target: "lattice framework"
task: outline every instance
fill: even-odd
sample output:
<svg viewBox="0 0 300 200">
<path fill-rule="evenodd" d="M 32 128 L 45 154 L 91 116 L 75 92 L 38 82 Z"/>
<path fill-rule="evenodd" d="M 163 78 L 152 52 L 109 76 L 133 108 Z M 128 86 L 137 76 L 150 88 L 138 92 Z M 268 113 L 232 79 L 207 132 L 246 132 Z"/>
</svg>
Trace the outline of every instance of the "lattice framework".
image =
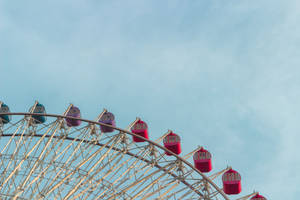
<svg viewBox="0 0 300 200">
<path fill-rule="evenodd" d="M 64 118 L 73 118 L 59 115 L 24 113 L 11 113 L 11 115 L 19 115 L 24 117 L 15 123 L 0 127 L 0 142 L 1 146 L 0 163 L 0 171 L 2 175 L 0 179 L 0 197 L 10 199 L 106 199 L 110 200 L 117 199 L 204 199 L 208 200 L 229 199 L 212 181 L 218 174 L 207 177 L 196 169 L 184 159 L 174 154 L 170 157 L 165 155 L 166 149 L 155 142 L 148 140 L 142 143 L 134 143 L 131 138 L 132 132 L 118 128 L 112 133 L 102 133 L 99 128 L 100 123 L 82 119 L 83 124 L 78 128 L 71 128 L 66 126 Z M 50 122 L 40 125 L 33 124 L 31 115 L 44 115 L 48 117 Z"/>
</svg>

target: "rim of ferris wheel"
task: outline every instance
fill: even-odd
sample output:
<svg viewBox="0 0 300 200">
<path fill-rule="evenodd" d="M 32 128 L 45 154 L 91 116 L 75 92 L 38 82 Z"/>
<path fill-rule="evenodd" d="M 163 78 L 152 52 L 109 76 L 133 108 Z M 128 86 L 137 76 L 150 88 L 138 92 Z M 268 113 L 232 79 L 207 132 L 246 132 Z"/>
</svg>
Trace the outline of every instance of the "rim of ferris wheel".
<svg viewBox="0 0 300 200">
<path fill-rule="evenodd" d="M 8 115 L 23 115 L 24 117 L 41 116 L 46 116 L 53 117 L 58 119 L 60 118 L 71 119 L 75 119 L 86 122 L 92 124 L 96 124 L 110 127 L 121 132 L 126 133 L 133 136 L 140 137 L 140 136 L 133 133 L 127 130 L 125 130 L 103 123 L 96 121 L 87 120 L 85 119 L 68 116 L 63 116 L 51 114 L 41 113 L 8 113 Z M 222 189 L 218 190 L 218 186 L 213 182 L 212 181 L 213 179 L 209 178 L 212 176 L 206 176 L 198 170 L 188 162 L 186 161 L 185 156 L 181 157 L 175 154 L 171 151 L 170 152 L 171 154 L 184 163 L 195 171 L 202 176 L 202 178 L 210 183 L 219 193 L 221 195 L 226 199 L 229 200 Z M 142 139 L 145 139 L 148 143 L 157 147 L 165 151 L 169 151 L 168 149 L 161 145 L 156 143 L 155 142 L 148 139 L 146 139 L 142 137 Z M 169 129 L 168 133 L 164 134 L 163 136 L 159 138 L 159 142 L 160 141 L 171 131 Z M 225 169 L 221 171 L 228 171 L 228 169 L 232 169 L 230 166 Z M 194 152 L 198 149 L 200 148 L 198 147 Z M 246 197 L 249 196 L 248 194 Z"/>
<path fill-rule="evenodd" d="M 85 122 L 90 123 L 106 126 L 113 128 L 121 132 L 124 132 L 128 134 L 133 136 L 140 137 L 141 139 L 145 139 L 148 143 L 153 145 L 164 151 L 167 151 L 179 160 L 192 169 L 200 175 L 202 176 L 202 178 L 208 182 L 209 182 L 209 184 L 213 186 L 213 187 L 224 199 L 229 200 L 229 199 L 223 191 L 222 189 L 221 189 L 211 180 L 204 174 L 199 171 L 190 163 L 182 158 L 171 151 L 170 151 L 163 146 L 155 142 L 148 139 L 143 138 L 140 136 L 123 129 L 109 125 L 99 122 L 97 122 L 85 119 L 81 119 L 74 117 L 57 115 L 55 114 L 47 114 L 29 113 L 9 113 L 9 115 L 18 115 L 31 116 L 36 115 L 36 116 L 40 115 L 44 115 L 50 117 L 60 118 L 78 119 Z"/>
</svg>

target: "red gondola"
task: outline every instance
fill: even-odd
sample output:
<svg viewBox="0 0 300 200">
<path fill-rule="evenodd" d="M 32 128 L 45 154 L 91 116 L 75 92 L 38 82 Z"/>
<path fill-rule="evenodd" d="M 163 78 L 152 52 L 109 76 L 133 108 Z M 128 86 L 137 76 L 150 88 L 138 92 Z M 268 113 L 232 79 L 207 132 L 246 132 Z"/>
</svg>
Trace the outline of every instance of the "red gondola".
<svg viewBox="0 0 300 200">
<path fill-rule="evenodd" d="M 132 132 L 133 133 L 134 133 L 143 137 L 147 139 L 149 139 L 148 132 L 148 128 L 147 124 L 143 121 L 142 120 L 138 120 L 134 125 L 131 130 Z M 146 140 L 136 137 L 137 136 L 133 136 L 133 141 L 136 142 L 143 142 Z"/>
<path fill-rule="evenodd" d="M 204 173 L 209 172 L 212 170 L 211 153 L 206 150 L 202 147 L 201 149 L 194 153 L 193 159 L 194 161 L 194 165 L 199 171 Z"/>
<path fill-rule="evenodd" d="M 223 185 L 223 189 L 226 194 L 230 195 L 235 194 L 239 194 L 241 191 L 241 178 L 240 174 L 236 171 L 232 169 L 229 169 L 228 171 L 224 173 L 222 177 Z"/>
<path fill-rule="evenodd" d="M 164 145 L 164 147 L 176 154 L 179 155 L 181 152 L 181 150 L 180 137 L 176 134 L 172 132 L 169 133 L 169 134 L 165 136 L 163 141 Z M 169 156 L 173 154 L 168 153 L 170 152 L 165 152 L 165 154 Z"/>
</svg>

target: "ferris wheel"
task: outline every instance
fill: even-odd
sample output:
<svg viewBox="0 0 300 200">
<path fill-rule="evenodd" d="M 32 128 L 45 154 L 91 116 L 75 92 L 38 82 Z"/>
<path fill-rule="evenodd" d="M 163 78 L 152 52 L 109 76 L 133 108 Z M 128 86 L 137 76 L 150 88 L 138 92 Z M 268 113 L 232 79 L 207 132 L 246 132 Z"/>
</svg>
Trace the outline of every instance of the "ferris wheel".
<svg viewBox="0 0 300 200">
<path fill-rule="evenodd" d="M 241 193 L 241 175 L 231 167 L 212 173 L 212 154 L 201 146 L 186 155 L 181 156 L 181 142 L 179 134 L 169 131 L 156 140 L 150 140 L 147 123 L 137 118 L 125 129 L 117 128 L 114 114 L 104 109 L 102 113 L 94 120 L 83 119 L 79 108 L 71 104 L 62 115 L 47 114 L 44 106 L 36 101 L 27 113 L 12 113 L 6 104 L 0 101 L 0 199 L 104 199 L 108 200 L 121 199 L 127 200 L 136 199 L 183 199 L 224 200 L 236 199 L 234 195 Z M 257 192 L 248 195 L 238 199 L 267 200 Z M 222 186 L 218 186 L 216 181 L 222 179 Z"/>
</svg>

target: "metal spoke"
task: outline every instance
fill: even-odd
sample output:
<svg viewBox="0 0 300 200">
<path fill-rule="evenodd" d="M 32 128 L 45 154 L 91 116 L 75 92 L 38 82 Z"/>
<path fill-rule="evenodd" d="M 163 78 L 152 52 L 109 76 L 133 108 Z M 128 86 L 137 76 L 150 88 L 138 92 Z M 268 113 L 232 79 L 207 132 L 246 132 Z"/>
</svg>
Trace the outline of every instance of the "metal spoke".
<svg viewBox="0 0 300 200">
<path fill-rule="evenodd" d="M 20 115 L 25 117 L 16 123 L 11 122 L 1 127 L 0 144 L 0 171 L 2 175 L 0 179 L 0 199 L 7 199 L 73 199 L 105 199 L 109 200 L 120 199 L 182 199 L 229 200 L 227 195 L 211 181 L 224 173 L 226 169 L 207 177 L 198 171 L 186 161 L 197 149 L 183 157 L 175 156 L 165 156 L 166 149 L 157 143 L 162 140 L 163 136 L 154 142 L 147 139 L 143 142 L 137 143 L 132 140 L 132 136 L 141 137 L 128 131 L 140 119 L 138 118 L 125 129 L 115 128 L 114 132 L 105 133 L 100 131 L 99 125 L 105 125 L 95 121 L 82 119 L 81 127 L 67 127 L 65 118 L 71 118 L 64 115 L 36 114 L 32 113 L 11 113 L 11 115 Z M 44 115 L 50 122 L 42 124 L 35 124 L 33 115 Z"/>
</svg>

